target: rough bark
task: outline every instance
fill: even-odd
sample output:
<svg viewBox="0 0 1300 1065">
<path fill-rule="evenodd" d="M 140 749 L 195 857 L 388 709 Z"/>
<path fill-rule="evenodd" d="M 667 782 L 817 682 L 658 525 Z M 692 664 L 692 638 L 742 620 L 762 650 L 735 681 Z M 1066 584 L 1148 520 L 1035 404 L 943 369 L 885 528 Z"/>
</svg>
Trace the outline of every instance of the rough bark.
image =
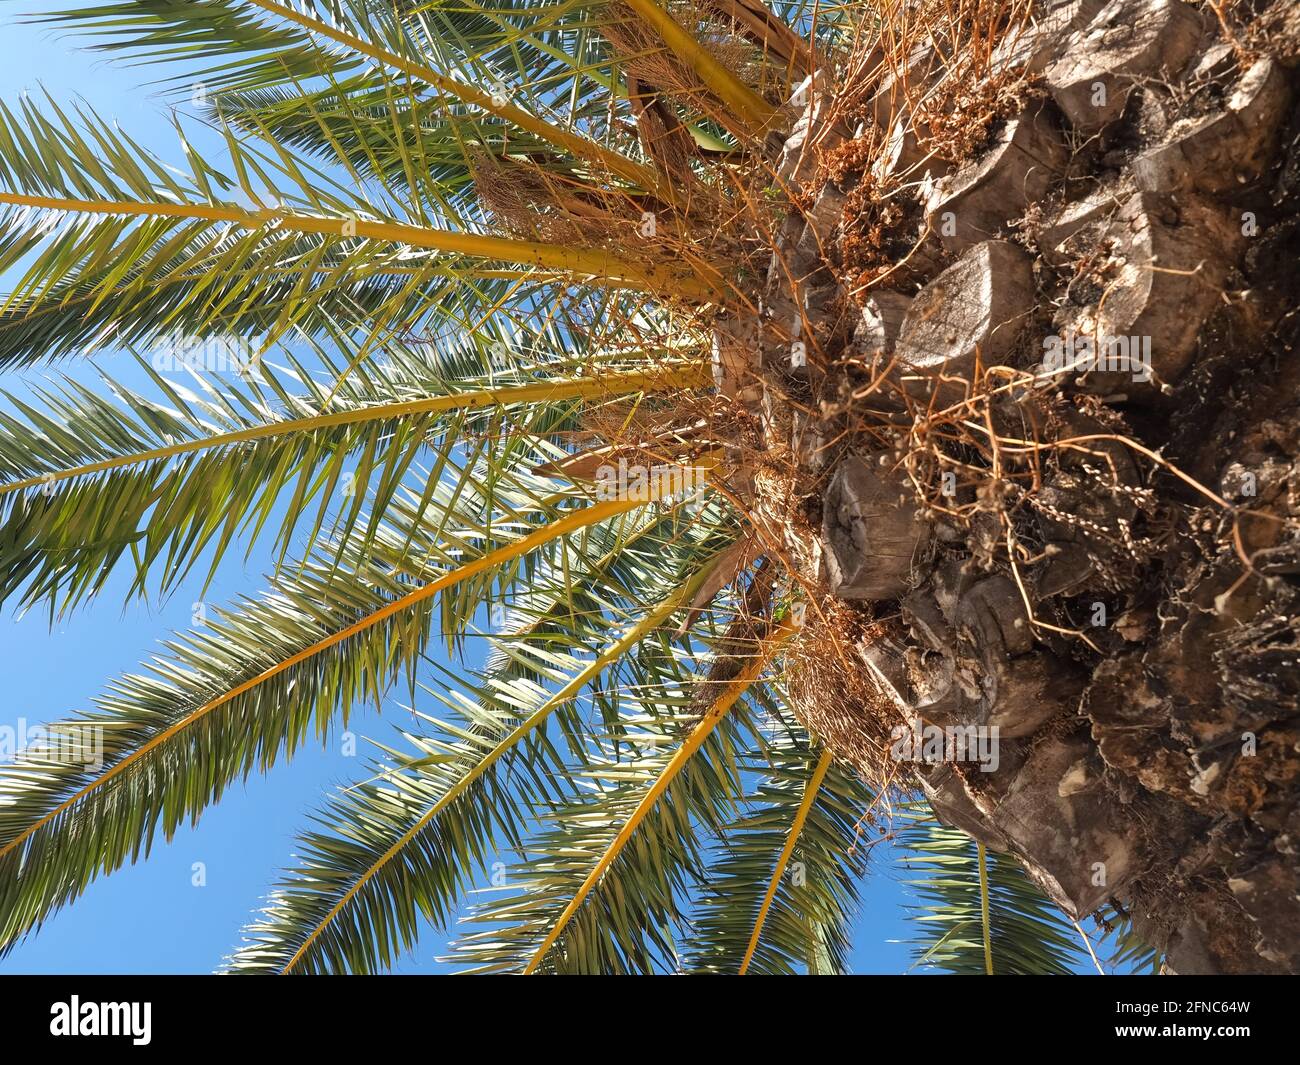
<svg viewBox="0 0 1300 1065">
<path fill-rule="evenodd" d="M 1076 918 L 1118 902 L 1175 972 L 1300 972 L 1300 269 L 1300 126 L 1295 18 L 1287 3 L 1244 4 L 1226 30 L 1209 9 L 1173 0 L 1043 3 L 1030 30 L 1005 41 L 996 55 L 1032 74 L 1022 110 L 996 128 L 974 158 L 934 158 L 903 104 L 941 85 L 932 54 L 914 51 L 907 95 L 891 73 L 865 109 L 883 153 L 832 183 L 802 148 L 816 140 L 820 159 L 850 138 L 824 95 L 808 106 L 779 166 L 809 209 L 792 211 L 770 269 L 754 381 L 770 396 L 794 397 L 796 476 L 782 488 L 804 529 L 822 529 L 820 548 L 799 550 L 803 577 L 874 620 L 857 648 L 863 675 L 879 695 L 863 707 L 863 736 L 880 734 L 879 716 L 999 730 L 1000 762 L 992 773 L 959 761 L 913 767 L 939 816 L 996 849 L 1014 852 L 1047 893 Z M 928 243 L 903 270 L 864 292 L 838 254 L 864 189 L 915 171 L 923 159 L 933 180 L 912 182 L 895 238 L 924 219 Z M 1050 343 L 1073 335 L 1095 340 L 1048 365 Z M 1120 363 L 1092 358 L 1115 338 L 1137 339 Z M 941 427 L 976 442 L 997 437 L 1002 450 L 950 444 Z M 806 361 L 791 365 L 791 324 L 797 318 Z"/>
</svg>

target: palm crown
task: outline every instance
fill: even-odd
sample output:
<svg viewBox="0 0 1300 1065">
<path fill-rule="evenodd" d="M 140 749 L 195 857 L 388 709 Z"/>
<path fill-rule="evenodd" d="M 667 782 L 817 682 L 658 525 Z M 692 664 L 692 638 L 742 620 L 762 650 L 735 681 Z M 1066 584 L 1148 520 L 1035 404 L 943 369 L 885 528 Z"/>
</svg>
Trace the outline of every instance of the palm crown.
<svg viewBox="0 0 1300 1065">
<path fill-rule="evenodd" d="M 807 596 L 756 496 L 719 326 L 754 304 L 756 264 L 790 205 L 771 148 L 795 117 L 791 93 L 816 91 L 895 24 L 868 5 L 618 2 L 114 1 L 57 15 L 114 54 L 186 64 L 181 89 L 224 140 L 224 159 L 201 158 L 178 123 L 186 169 L 167 167 L 85 107 L 28 101 L 0 112 L 0 268 L 16 279 L 0 313 L 0 365 L 16 370 L 103 347 L 143 350 L 184 338 L 255 338 L 236 376 L 194 375 L 192 389 L 150 366 L 157 395 L 56 383 L 0 420 L 0 600 L 57 614 L 85 604 L 122 568 L 138 594 L 169 591 L 231 550 L 265 538 L 280 562 L 265 592 L 230 603 L 52 733 L 51 744 L 0 770 L 0 944 L 10 948 L 89 885 L 197 816 L 233 782 L 339 730 L 352 708 L 403 684 L 421 708 L 399 749 L 324 805 L 289 871 L 226 965 L 238 972 L 373 972 L 391 965 L 423 928 L 463 919 L 452 960 L 478 971 L 843 971 L 868 838 L 881 823 L 910 848 L 921 895 L 917 956 L 955 971 L 1068 971 L 1084 943 L 1009 858 L 991 857 L 859 768 L 832 761 L 796 711 L 836 655 L 834 610 Z M 481 667 L 455 676 L 426 666 L 435 638 L 452 648 L 496 606 L 490 652 Z M 978 24 L 989 5 L 916 5 L 932 25 Z M 466 911 L 464 897 L 500 856 L 510 861 L 503 891 Z M 683 477 L 601 492 L 613 471 L 670 466 Z M 78 757 L 90 730 L 106 737 L 103 766 Z"/>
</svg>

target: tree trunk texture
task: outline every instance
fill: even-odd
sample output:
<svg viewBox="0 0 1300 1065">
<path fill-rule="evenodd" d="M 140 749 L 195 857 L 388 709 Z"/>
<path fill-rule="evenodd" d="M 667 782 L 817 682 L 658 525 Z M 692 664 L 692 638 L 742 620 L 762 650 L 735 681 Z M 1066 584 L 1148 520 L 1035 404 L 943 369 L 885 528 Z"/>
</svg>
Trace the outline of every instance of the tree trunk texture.
<svg viewBox="0 0 1300 1065">
<path fill-rule="evenodd" d="M 1289 1 L 1208 5 L 1166 0 L 1076 0 L 1038 5 L 1033 22 L 1001 41 L 986 78 L 1021 70 L 1024 81 L 972 151 L 935 149 L 936 110 L 920 98 L 935 80 L 923 46 L 913 57 L 908 93 L 885 83 L 848 117 L 814 83 L 776 170 L 796 204 L 779 236 L 758 321 L 719 327 L 759 356 L 732 371 L 731 393 L 754 405 L 767 453 L 797 470 L 770 508 L 785 506 L 790 553 L 811 585 L 839 598 L 871 624 L 854 650 L 881 701 L 862 707 L 863 732 L 878 737 L 881 704 L 902 723 L 998 728 L 997 770 L 954 759 L 906 766 L 941 818 L 998 851 L 1014 853 L 1048 893 L 1076 919 L 1116 903 L 1178 974 L 1300 971 L 1300 240 L 1300 21 Z M 878 267 L 852 260 L 853 235 L 873 226 L 875 244 L 902 252 Z"/>
</svg>

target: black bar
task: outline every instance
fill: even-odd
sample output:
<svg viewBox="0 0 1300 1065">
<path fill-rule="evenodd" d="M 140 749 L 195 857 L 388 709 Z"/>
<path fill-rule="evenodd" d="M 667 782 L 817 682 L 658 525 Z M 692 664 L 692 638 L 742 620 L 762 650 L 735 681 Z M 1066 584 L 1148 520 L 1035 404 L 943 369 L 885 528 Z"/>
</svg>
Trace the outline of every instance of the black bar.
<svg viewBox="0 0 1300 1065">
<path fill-rule="evenodd" d="M 1178 1047 L 1180 1054 L 1196 1043 L 1217 1054 L 1234 1053 L 1235 1047 L 1293 1040 L 1298 986 L 1293 977 L 1109 977 L 990 979 L 975 977 L 849 977 L 834 999 L 841 1005 L 826 1012 L 826 987 L 806 991 L 790 980 L 765 993 L 782 1012 L 753 1015 L 751 1006 L 765 994 L 760 984 L 741 985 L 749 1008 L 738 1010 L 726 991 L 686 984 L 666 993 L 587 983 L 580 992 L 555 980 L 537 979 L 507 991 L 435 976 L 306 978 L 17 976 L 0 978 L 6 1046 L 92 1049 L 111 1042 L 129 1053 L 178 1050 L 212 1052 L 319 1051 L 332 1061 L 353 1050 L 373 1055 L 411 1044 L 437 1058 L 470 1037 L 497 1052 L 514 1044 L 537 1051 L 547 1042 L 554 1049 L 602 1030 L 642 1030 L 636 1043 L 662 1025 L 664 1036 L 708 1018 L 712 1042 L 734 1041 L 733 1048 L 781 1037 L 766 1022 L 801 1017 L 803 996 L 824 1022 L 836 1016 L 862 1040 L 878 1025 L 904 1041 L 924 1035 L 931 1050 L 951 1032 L 953 1051 L 963 1044 L 988 1050 L 1006 1038 L 1054 1055 L 1103 1046 Z M 980 1016 L 990 1022 L 983 1038 L 975 1037 Z"/>
</svg>

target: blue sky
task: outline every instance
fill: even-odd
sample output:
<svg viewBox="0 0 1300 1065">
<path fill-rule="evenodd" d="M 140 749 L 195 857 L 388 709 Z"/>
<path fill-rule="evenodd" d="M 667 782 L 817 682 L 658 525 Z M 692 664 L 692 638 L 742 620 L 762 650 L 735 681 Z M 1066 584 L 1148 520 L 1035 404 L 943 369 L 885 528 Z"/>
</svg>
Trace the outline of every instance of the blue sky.
<svg viewBox="0 0 1300 1065">
<path fill-rule="evenodd" d="M 237 942 L 239 930 L 289 859 L 295 834 L 326 790 L 359 777 L 362 759 L 345 757 L 337 743 L 329 750 L 306 747 L 291 761 L 230 790 L 219 806 L 208 809 L 197 829 L 182 829 L 170 843 L 159 843 L 147 860 L 93 884 L 86 895 L 0 961 L 0 973 L 198 973 L 211 971 Z M 0 673 L 6 681 L 0 723 L 36 725 L 81 708 L 117 674 L 134 669 L 169 631 L 188 627 L 197 588 L 183 588 L 166 603 L 122 606 L 127 582 L 118 577 L 96 603 L 50 629 L 44 617 L 0 614 Z M 43 86 L 62 102 L 77 94 L 167 161 L 180 160 L 165 101 L 148 82 L 165 74 L 161 68 L 131 68 L 91 56 L 46 29 L 18 25 L 17 12 L 70 6 L 27 1 L 0 5 L 0 98 L 12 104 L 24 90 L 35 94 Z M 902 919 L 903 890 L 887 862 L 879 861 L 864 888 L 853 968 L 860 972 L 903 972 L 910 963 L 906 948 L 892 941 L 905 937 Z M 246 563 L 233 551 L 204 598 L 213 603 L 260 588 L 269 561 L 257 553 Z M 440 939 L 430 933 L 395 970 L 404 973 L 435 972 Z M 393 706 L 355 718 L 351 727 L 358 736 L 382 739 L 402 710 Z M 126 357 L 109 354 L 97 361 L 127 384 L 144 388 L 143 378 Z M 68 363 L 55 368 L 90 382 L 95 377 L 91 366 Z M 22 395 L 22 382 L 0 373 L 0 388 Z M 203 864 L 206 886 L 193 885 L 195 862 Z"/>
</svg>

